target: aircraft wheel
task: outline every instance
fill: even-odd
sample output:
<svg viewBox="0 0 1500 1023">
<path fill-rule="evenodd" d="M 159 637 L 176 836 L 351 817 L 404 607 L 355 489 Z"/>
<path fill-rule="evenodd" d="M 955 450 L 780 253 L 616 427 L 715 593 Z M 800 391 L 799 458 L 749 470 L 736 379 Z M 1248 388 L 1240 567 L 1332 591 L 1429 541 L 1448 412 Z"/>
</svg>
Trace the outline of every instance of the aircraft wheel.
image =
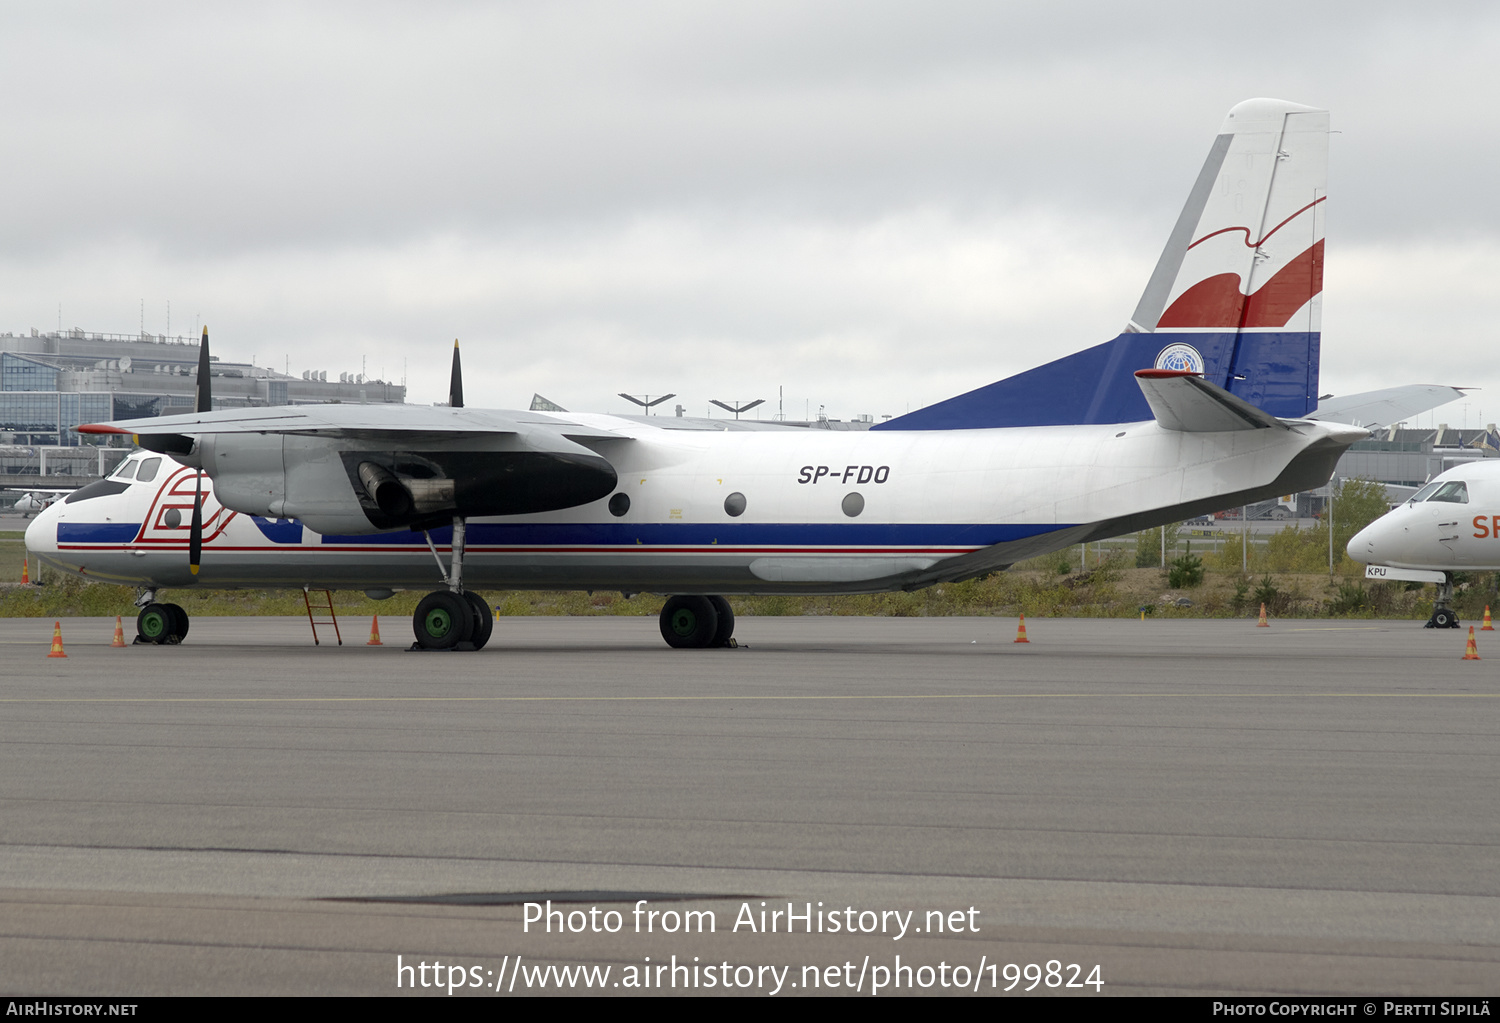
<svg viewBox="0 0 1500 1023">
<path fill-rule="evenodd" d="M 674 648 L 704 648 L 712 645 L 718 630 L 718 614 L 710 598 L 696 595 L 675 595 L 667 600 L 660 615 L 660 631 L 666 642 Z"/>
<path fill-rule="evenodd" d="M 450 649 L 472 636 L 475 612 L 463 595 L 445 591 L 438 591 L 427 594 L 418 605 L 412 619 L 417 645 L 427 649 Z"/>
<path fill-rule="evenodd" d="M 178 642 L 176 615 L 170 610 L 171 606 L 158 603 L 150 603 L 145 606 L 138 615 L 137 624 L 138 642 L 158 645 Z"/>
<path fill-rule="evenodd" d="M 162 605 L 171 612 L 174 618 L 174 626 L 173 630 L 180 641 L 186 638 L 190 624 L 189 616 L 182 607 L 174 603 L 169 603 Z"/>
<path fill-rule="evenodd" d="M 476 651 L 481 649 L 486 645 L 492 634 L 494 622 L 492 610 L 484 599 L 471 591 L 466 591 L 462 594 L 470 604 L 474 614 L 470 641 Z"/>
<path fill-rule="evenodd" d="M 715 595 L 708 598 L 713 605 L 718 618 L 717 628 L 713 640 L 709 645 L 713 647 L 728 647 L 735 628 L 735 618 L 731 606 L 725 597 Z"/>
<path fill-rule="evenodd" d="M 1459 621 L 1455 612 L 1450 609 L 1444 608 L 1435 611 L 1432 616 L 1433 627 L 1442 629 L 1459 628 Z"/>
</svg>

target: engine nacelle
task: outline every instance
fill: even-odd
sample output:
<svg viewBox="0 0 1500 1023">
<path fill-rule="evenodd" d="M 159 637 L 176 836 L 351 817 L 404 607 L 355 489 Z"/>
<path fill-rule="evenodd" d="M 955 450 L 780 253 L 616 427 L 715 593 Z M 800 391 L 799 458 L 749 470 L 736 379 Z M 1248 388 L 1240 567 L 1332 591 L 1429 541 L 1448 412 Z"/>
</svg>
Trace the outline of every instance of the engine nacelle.
<svg viewBox="0 0 1500 1023">
<path fill-rule="evenodd" d="M 618 477 L 608 460 L 584 447 L 552 434 L 537 439 L 549 448 L 540 450 L 518 434 L 468 435 L 397 448 L 391 442 L 401 434 L 356 439 L 345 436 L 236 433 L 199 436 L 194 457 L 214 480 L 216 496 L 228 508 L 246 514 L 301 520 L 308 528 L 323 534 L 363 534 L 442 523 L 453 518 L 526 514 L 579 506 L 610 496 Z"/>
</svg>

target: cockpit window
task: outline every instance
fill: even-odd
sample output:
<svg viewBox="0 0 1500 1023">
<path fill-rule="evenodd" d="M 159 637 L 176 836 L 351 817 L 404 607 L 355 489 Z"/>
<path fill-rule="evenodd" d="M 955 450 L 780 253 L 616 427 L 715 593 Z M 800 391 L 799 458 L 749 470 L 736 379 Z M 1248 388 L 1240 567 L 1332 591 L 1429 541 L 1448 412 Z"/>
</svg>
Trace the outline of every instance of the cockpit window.
<svg viewBox="0 0 1500 1023">
<path fill-rule="evenodd" d="M 1428 498 L 1428 501 L 1467 504 L 1468 496 L 1466 482 L 1452 481 L 1443 484 L 1439 489 Z"/>
<path fill-rule="evenodd" d="M 1436 490 L 1444 484 L 1440 483 L 1430 483 L 1418 490 L 1408 501 L 1413 504 L 1423 502 Z"/>
<path fill-rule="evenodd" d="M 127 459 L 121 463 L 111 475 L 110 478 L 118 480 L 130 480 L 134 478 L 138 461 Z"/>
<path fill-rule="evenodd" d="M 148 482 L 153 480 L 161 463 L 161 457 L 153 457 L 142 460 L 139 464 L 139 468 L 136 475 L 136 480 L 140 482 Z"/>
</svg>

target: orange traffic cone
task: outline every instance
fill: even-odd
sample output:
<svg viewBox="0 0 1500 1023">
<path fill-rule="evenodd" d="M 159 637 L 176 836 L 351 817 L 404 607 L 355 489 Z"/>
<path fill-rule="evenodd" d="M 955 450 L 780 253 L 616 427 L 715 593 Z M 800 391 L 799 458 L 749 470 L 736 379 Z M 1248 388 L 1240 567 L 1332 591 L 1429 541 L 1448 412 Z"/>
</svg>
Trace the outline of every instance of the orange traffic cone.
<svg viewBox="0 0 1500 1023">
<path fill-rule="evenodd" d="M 1471 625 L 1466 650 L 1462 658 L 1464 660 L 1479 660 L 1481 659 L 1477 652 L 1474 626 Z"/>
<path fill-rule="evenodd" d="M 126 647 L 124 639 L 121 616 L 117 616 L 113 639 L 111 643 L 111 647 Z"/>
<path fill-rule="evenodd" d="M 1263 602 L 1260 607 L 1259 619 L 1257 623 L 1257 627 L 1269 627 L 1267 616 L 1266 608 Z"/>
<path fill-rule="evenodd" d="M 378 615 L 372 617 L 372 624 L 370 638 L 366 645 L 376 646 L 383 645 L 380 636 L 378 626 Z"/>
<path fill-rule="evenodd" d="M 1486 605 L 1483 618 L 1483 623 L 1480 631 L 1494 631 L 1491 621 L 1490 609 L 1488 605 Z"/>
<path fill-rule="evenodd" d="M 1024 617 L 1024 614 L 1020 614 L 1017 636 L 1013 641 L 1015 643 L 1029 643 Z"/>
<path fill-rule="evenodd" d="M 26 559 L 23 559 L 23 572 L 21 582 L 24 585 L 30 585 L 29 572 L 29 558 Z"/>
<path fill-rule="evenodd" d="M 52 652 L 49 652 L 48 657 L 69 657 L 63 650 L 63 622 L 55 621 L 52 624 Z M 1475 630 L 1474 626 L 1470 624 L 1469 631 Z"/>
</svg>

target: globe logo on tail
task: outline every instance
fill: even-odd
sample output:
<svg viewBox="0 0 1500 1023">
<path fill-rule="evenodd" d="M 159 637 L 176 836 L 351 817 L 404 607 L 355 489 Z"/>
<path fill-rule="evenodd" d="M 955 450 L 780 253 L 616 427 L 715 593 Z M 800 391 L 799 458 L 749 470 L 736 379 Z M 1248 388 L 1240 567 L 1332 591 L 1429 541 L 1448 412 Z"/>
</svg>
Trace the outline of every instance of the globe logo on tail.
<svg viewBox="0 0 1500 1023">
<path fill-rule="evenodd" d="M 1193 346 L 1182 343 L 1175 343 L 1163 349 L 1156 358 L 1154 365 L 1156 369 L 1183 371 L 1202 374 L 1205 368 L 1205 363 L 1201 354 Z"/>
</svg>

